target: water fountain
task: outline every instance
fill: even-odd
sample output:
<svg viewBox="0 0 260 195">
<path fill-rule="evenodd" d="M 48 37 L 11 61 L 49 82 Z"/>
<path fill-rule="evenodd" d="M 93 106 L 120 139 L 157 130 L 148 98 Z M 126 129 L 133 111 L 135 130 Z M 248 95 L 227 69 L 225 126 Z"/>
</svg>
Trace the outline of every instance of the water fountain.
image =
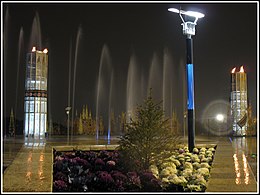
<svg viewBox="0 0 260 195">
<path fill-rule="evenodd" d="M 163 78 L 162 69 L 159 67 L 162 67 L 158 56 L 156 53 L 154 53 L 152 59 L 150 66 L 149 72 L 148 83 L 147 89 L 147 93 L 148 95 L 151 87 L 152 89 L 152 96 L 155 101 L 158 102 L 162 100 L 162 92 L 163 94 L 162 85 L 162 76 Z"/>
<path fill-rule="evenodd" d="M 112 97 L 113 93 L 114 77 L 114 72 L 112 71 L 110 80 L 109 95 L 109 100 L 108 115 L 108 129 L 107 136 L 108 144 L 110 144 L 111 134 L 111 114 L 113 110 L 114 109 L 110 107 L 112 107 Z"/>
<path fill-rule="evenodd" d="M 163 58 L 163 109 L 165 113 L 165 116 L 170 117 L 168 116 L 172 116 L 172 109 L 173 103 L 172 105 L 173 97 L 172 98 L 173 79 L 171 79 L 175 76 L 173 73 L 173 62 L 171 56 L 170 56 L 168 48 L 166 48 L 164 49 Z"/>
<path fill-rule="evenodd" d="M 18 99 L 21 99 L 18 96 L 19 85 L 20 81 L 19 83 L 20 67 L 22 62 L 23 63 L 24 56 L 21 54 L 23 54 L 24 40 L 24 32 L 22 26 L 20 29 L 18 45 L 18 50 L 17 67 L 16 84 L 16 94 L 15 98 L 16 96 L 15 103 L 15 111 L 14 109 L 15 115 L 15 119 L 17 119 L 17 105 Z"/>
<path fill-rule="evenodd" d="M 42 42 L 41 29 L 39 15 L 37 11 L 36 10 L 35 16 L 33 20 L 31 32 L 30 38 L 28 51 L 29 51 L 34 47 L 35 47 L 39 50 L 43 49 L 42 46 Z"/>
<path fill-rule="evenodd" d="M 82 29 L 81 25 L 79 25 L 77 33 L 76 42 L 75 54 L 74 59 L 74 63 L 73 80 L 73 84 L 72 101 L 72 123 L 71 128 L 72 126 L 71 131 L 71 137 L 72 139 L 74 128 L 74 122 L 73 124 L 74 119 L 75 99 L 75 94 L 76 78 L 77 62 L 78 58 L 78 54 L 79 42 L 82 35 Z"/>
<path fill-rule="evenodd" d="M 100 61 L 98 78 L 97 87 L 96 106 L 96 140 L 100 139 L 99 138 L 99 133 L 100 129 L 99 128 L 100 116 L 103 116 L 110 115 L 109 110 L 109 98 L 106 97 L 111 93 L 107 90 L 112 88 L 110 87 L 112 86 L 107 86 L 111 83 L 112 67 L 111 59 L 110 57 L 109 50 L 106 44 L 105 44 L 102 49 Z M 110 123 L 109 122 L 108 120 L 105 124 L 106 124 Z M 104 118 L 108 118 L 110 117 L 106 117 Z"/>
<path fill-rule="evenodd" d="M 7 45 L 8 40 L 9 28 L 9 22 L 10 18 L 8 6 L 6 9 L 4 21 L 4 34 L 3 32 L 4 37 L 3 41 L 4 45 L 4 64 L 3 71 L 4 69 L 3 77 L 4 75 L 4 80 L 6 80 L 5 78 L 7 65 L 8 43 Z M 6 100 L 6 82 L 4 82 L 4 100 Z M 4 136 L 6 136 L 6 131 L 7 127 L 6 125 L 6 121 L 4 119 Z M 7 111 L 6 113 L 7 107 L 5 103 L 4 106 L 4 113 L 7 118 Z"/>
<path fill-rule="evenodd" d="M 69 57 L 69 67 L 68 74 L 69 72 L 68 79 L 68 101 L 66 109 L 65 107 L 66 113 L 68 115 L 67 120 L 67 142 L 69 145 L 70 139 L 70 118 L 71 102 L 71 69 L 72 53 L 72 40 L 70 40 L 70 44 Z"/>
<path fill-rule="evenodd" d="M 133 54 L 130 58 L 130 59 L 127 76 L 126 93 L 126 118 L 128 123 L 130 121 L 130 117 L 132 117 L 134 111 L 137 104 L 140 103 L 141 93 L 140 80 L 141 82 L 140 75 L 140 70 L 137 69 L 137 62 L 135 54 Z"/>
</svg>

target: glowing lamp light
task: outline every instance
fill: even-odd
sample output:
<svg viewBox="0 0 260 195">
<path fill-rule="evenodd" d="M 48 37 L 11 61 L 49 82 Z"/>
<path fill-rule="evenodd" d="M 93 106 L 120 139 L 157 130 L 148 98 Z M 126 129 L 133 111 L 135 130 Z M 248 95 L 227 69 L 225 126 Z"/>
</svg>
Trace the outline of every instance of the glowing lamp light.
<svg viewBox="0 0 260 195">
<path fill-rule="evenodd" d="M 168 8 L 168 11 L 173 12 L 179 14 L 180 17 L 183 23 L 182 22 L 183 28 L 183 34 L 188 36 L 186 37 L 190 38 L 193 35 L 195 35 L 195 29 L 196 23 L 199 18 L 203 18 L 204 16 L 204 14 L 198 12 L 192 11 L 185 11 L 180 9 L 172 8 Z M 194 21 L 190 21 L 191 18 L 187 19 L 189 20 L 185 22 L 184 18 L 181 16 L 184 15 L 189 16 L 195 18 Z"/>
<path fill-rule="evenodd" d="M 235 73 L 236 67 L 232 69 L 231 73 Z"/>
<path fill-rule="evenodd" d="M 36 47 L 33 47 L 32 50 L 32 52 L 35 52 L 36 51 Z"/>
<path fill-rule="evenodd" d="M 43 51 L 43 53 L 48 53 L 48 51 L 46 47 Z"/>
<path fill-rule="evenodd" d="M 222 114 L 217 114 L 216 116 L 216 120 L 222 122 L 224 119 L 224 115 Z"/>
<path fill-rule="evenodd" d="M 170 8 L 167 10 L 175 13 L 177 13 L 182 14 L 193 17 L 198 18 L 203 18 L 205 15 L 201 13 L 193 11 L 187 11 L 181 10 L 174 8 Z"/>
<path fill-rule="evenodd" d="M 240 73 L 244 73 L 244 69 L 242 65 L 240 68 L 240 72 L 239 70 Z"/>
</svg>

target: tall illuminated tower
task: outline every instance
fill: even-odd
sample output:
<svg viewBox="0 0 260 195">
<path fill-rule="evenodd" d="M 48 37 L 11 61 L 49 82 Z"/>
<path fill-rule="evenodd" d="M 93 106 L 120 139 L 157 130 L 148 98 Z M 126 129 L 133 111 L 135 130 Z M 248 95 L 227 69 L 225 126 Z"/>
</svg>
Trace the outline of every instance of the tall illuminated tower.
<svg viewBox="0 0 260 195">
<path fill-rule="evenodd" d="M 232 128 L 234 137 L 235 136 L 242 136 L 246 135 L 247 125 L 248 127 L 247 120 L 248 111 L 247 91 L 247 76 L 244 70 L 243 66 L 241 66 L 239 72 L 236 72 L 236 68 L 233 68 L 231 72 L 231 95 L 230 100 L 231 110 Z"/>
<path fill-rule="evenodd" d="M 48 65 L 48 52 L 47 48 L 42 51 L 38 51 L 34 46 L 31 52 L 27 53 L 26 64 L 25 92 L 24 113 L 24 135 L 27 137 L 36 137 L 40 138 L 44 137 L 47 130 L 47 87 Z"/>
</svg>

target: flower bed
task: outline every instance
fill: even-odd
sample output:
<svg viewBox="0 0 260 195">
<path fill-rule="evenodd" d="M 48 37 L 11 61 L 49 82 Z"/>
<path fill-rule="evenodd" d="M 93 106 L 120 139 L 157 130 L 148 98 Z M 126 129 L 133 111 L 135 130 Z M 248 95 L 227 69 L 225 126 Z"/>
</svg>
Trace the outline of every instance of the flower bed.
<svg viewBox="0 0 260 195">
<path fill-rule="evenodd" d="M 145 170 L 141 172 L 137 172 L 133 170 L 124 170 L 124 163 L 120 158 L 120 152 L 116 150 L 110 151 L 105 150 L 99 151 L 84 151 L 78 150 L 63 152 L 53 150 L 54 157 L 53 166 L 53 192 L 133 192 L 144 191 L 142 192 L 165 191 L 179 192 L 182 191 L 205 191 L 207 186 L 207 182 L 210 176 L 210 170 L 214 155 L 215 148 L 195 148 L 191 154 L 186 147 L 172 152 L 165 152 L 169 157 L 154 161 L 154 164 L 150 166 L 149 170 Z"/>
</svg>

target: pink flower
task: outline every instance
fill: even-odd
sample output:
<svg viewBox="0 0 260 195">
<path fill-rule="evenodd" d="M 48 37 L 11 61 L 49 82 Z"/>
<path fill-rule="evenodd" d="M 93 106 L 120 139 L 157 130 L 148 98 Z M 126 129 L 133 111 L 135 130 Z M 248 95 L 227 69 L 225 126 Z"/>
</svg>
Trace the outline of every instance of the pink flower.
<svg viewBox="0 0 260 195">
<path fill-rule="evenodd" d="M 106 164 L 109 166 L 115 166 L 116 163 L 114 161 L 110 160 L 109 162 L 108 160 Z"/>
</svg>

